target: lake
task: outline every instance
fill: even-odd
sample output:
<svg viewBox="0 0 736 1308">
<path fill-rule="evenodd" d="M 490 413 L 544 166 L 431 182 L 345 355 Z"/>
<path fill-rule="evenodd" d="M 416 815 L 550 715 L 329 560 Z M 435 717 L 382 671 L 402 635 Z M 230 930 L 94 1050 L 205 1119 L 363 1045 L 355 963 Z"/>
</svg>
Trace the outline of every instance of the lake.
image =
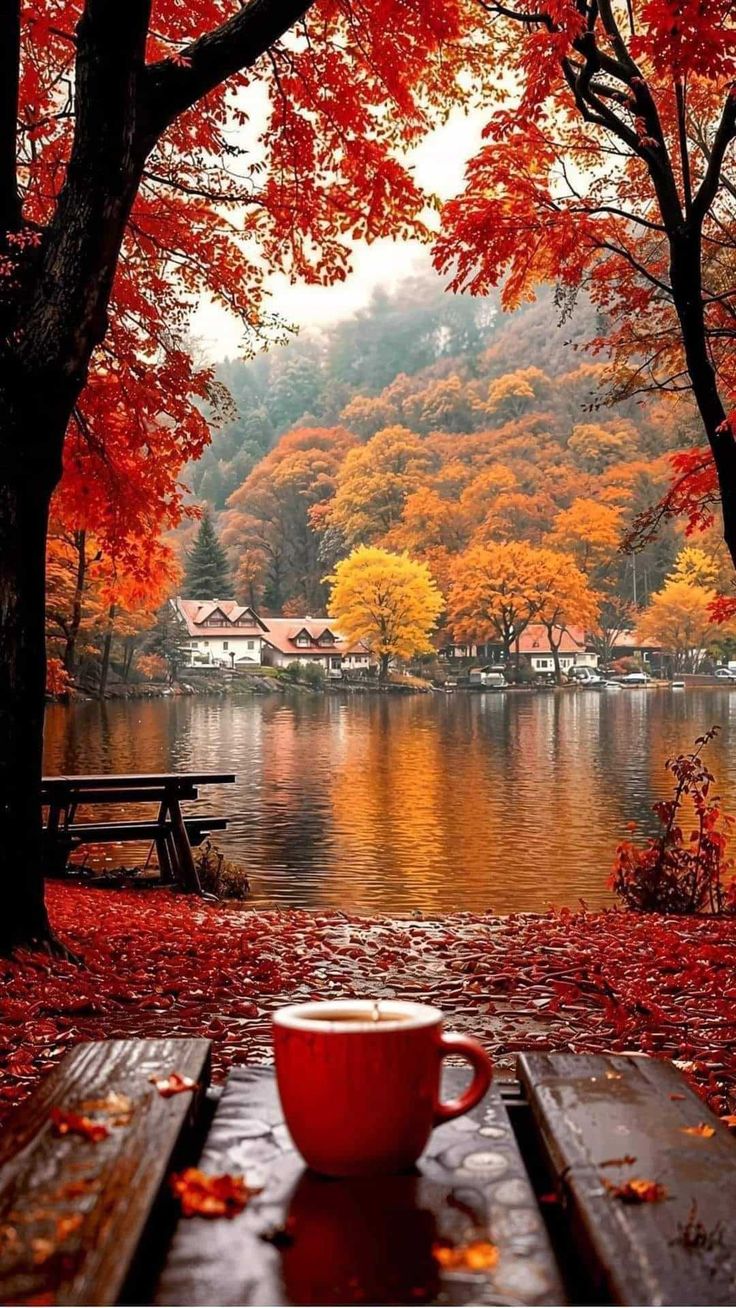
<svg viewBox="0 0 736 1308">
<path fill-rule="evenodd" d="M 377 912 L 540 911 L 552 904 L 576 906 L 582 897 L 592 908 L 609 902 L 606 882 L 616 844 L 633 819 L 654 830 L 650 804 L 670 791 L 663 762 L 716 722 L 723 730 L 707 754 L 728 810 L 736 813 L 736 690 L 708 688 L 683 692 L 640 690 L 396 696 L 304 695 L 225 698 L 190 697 L 49 707 L 46 731 L 47 773 L 224 770 L 238 773 L 237 785 L 203 789 L 197 808 L 233 819 L 217 844 L 248 867 L 255 903 Z"/>
</svg>

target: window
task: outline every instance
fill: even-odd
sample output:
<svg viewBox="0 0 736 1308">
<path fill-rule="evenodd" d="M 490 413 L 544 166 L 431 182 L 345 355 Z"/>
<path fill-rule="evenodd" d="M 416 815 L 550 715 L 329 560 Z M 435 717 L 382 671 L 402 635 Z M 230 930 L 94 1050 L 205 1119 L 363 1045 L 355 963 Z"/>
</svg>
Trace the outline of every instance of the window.
<svg viewBox="0 0 736 1308">
<path fill-rule="evenodd" d="M 255 641 L 253 640 L 248 640 L 247 643 L 247 649 L 252 651 L 255 647 Z"/>
<path fill-rule="evenodd" d="M 341 661 L 340 657 L 332 657 L 330 661 L 332 669 L 339 670 L 341 665 Z"/>
<path fill-rule="evenodd" d="M 302 647 L 308 646 L 311 644 L 311 640 L 308 634 L 302 633 L 297 636 L 296 641 L 297 646 Z"/>
<path fill-rule="evenodd" d="M 228 641 L 223 641 L 223 651 L 224 651 L 228 650 L 229 646 L 229 645 Z"/>
<path fill-rule="evenodd" d="M 204 640 L 203 643 L 204 647 L 208 647 L 209 645 L 209 640 Z"/>
<path fill-rule="evenodd" d="M 198 647 L 198 641 L 191 641 L 189 646 L 193 649 L 197 649 Z"/>
</svg>

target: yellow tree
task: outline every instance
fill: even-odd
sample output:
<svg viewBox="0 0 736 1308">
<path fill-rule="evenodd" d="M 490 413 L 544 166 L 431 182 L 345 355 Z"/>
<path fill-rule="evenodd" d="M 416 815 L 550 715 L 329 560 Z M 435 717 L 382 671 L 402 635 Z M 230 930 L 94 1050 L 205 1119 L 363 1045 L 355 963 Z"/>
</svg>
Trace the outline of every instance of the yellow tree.
<svg viewBox="0 0 736 1308">
<path fill-rule="evenodd" d="M 405 427 L 393 426 L 379 432 L 363 446 L 351 450 L 338 474 L 335 496 L 325 517 L 325 525 L 339 529 L 348 545 L 369 543 L 380 539 L 400 520 L 407 497 L 423 485 L 432 466 L 432 455 L 422 439 Z"/>
<path fill-rule="evenodd" d="M 679 553 L 675 560 L 674 567 L 666 580 L 676 582 L 686 582 L 694 585 L 711 589 L 715 588 L 719 568 L 717 562 L 702 549 L 695 546 L 686 546 Z"/>
<path fill-rule="evenodd" d="M 671 656 L 673 671 L 696 670 L 709 647 L 733 632 L 733 622 L 730 631 L 714 621 L 711 607 L 715 598 L 715 591 L 709 587 L 685 580 L 669 579 L 661 590 L 655 594 L 640 620 L 638 630 L 639 638 L 656 642 Z"/>
<path fill-rule="evenodd" d="M 449 622 L 456 640 L 484 642 L 499 639 L 503 645 L 504 655 L 508 661 L 512 644 L 540 610 L 540 594 L 538 580 L 541 551 L 525 542 L 475 544 L 459 557 L 452 571 L 452 583 L 448 599 Z"/>
<path fill-rule="evenodd" d="M 380 680 L 385 680 L 392 660 L 431 651 L 430 634 L 443 608 L 443 598 L 426 565 L 411 559 L 406 554 L 395 554 L 377 547 L 361 546 L 339 563 L 328 580 L 331 584 L 330 613 L 343 636 L 350 641 L 363 640 L 380 660 Z"/>
</svg>

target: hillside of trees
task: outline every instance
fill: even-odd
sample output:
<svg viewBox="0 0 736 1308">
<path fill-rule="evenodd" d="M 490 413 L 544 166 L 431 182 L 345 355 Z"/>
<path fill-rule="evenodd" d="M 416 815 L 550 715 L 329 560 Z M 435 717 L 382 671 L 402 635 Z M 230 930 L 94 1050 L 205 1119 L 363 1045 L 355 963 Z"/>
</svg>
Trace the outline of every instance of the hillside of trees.
<svg viewBox="0 0 736 1308">
<path fill-rule="evenodd" d="M 513 314 L 502 313 L 496 300 L 447 295 L 434 277 L 405 283 L 395 295 L 378 294 L 366 309 L 321 335 L 309 334 L 249 363 L 224 363 L 217 375 L 233 396 L 238 416 L 214 433 L 211 445 L 189 475 L 194 495 L 214 508 L 220 536 L 230 556 L 237 595 L 272 612 L 316 610 L 326 605 L 325 574 L 356 545 L 379 545 L 426 561 L 446 592 L 455 559 L 472 544 L 509 540 L 550 544 L 572 552 L 606 594 L 641 606 L 662 584 L 682 544 L 680 533 L 668 526 L 635 559 L 619 551 L 618 544 L 638 514 L 660 498 L 671 477 L 670 453 L 693 444 L 693 417 L 686 404 L 654 396 L 608 404 L 613 383 L 606 360 L 588 348 L 602 328 L 594 309 L 582 296 L 564 314 L 549 291 Z"/>
<path fill-rule="evenodd" d="M 493 551 L 512 541 L 530 551 L 518 564 L 530 574 L 562 575 L 561 554 L 576 569 L 569 588 L 578 608 L 556 609 L 562 620 L 596 627 L 604 657 L 617 629 L 634 625 L 673 578 L 682 586 L 683 528 L 666 523 L 636 555 L 620 547 L 637 516 L 662 497 L 672 477 L 671 455 L 695 441 L 693 412 L 686 401 L 660 394 L 609 402 L 616 385 L 607 358 L 590 347 L 604 326 L 584 295 L 563 310 L 550 290 L 512 314 L 502 312 L 496 299 L 453 296 L 429 273 L 404 283 L 395 293 L 377 293 L 365 309 L 321 332 L 307 332 L 249 361 L 229 360 L 216 368 L 217 416 L 211 411 L 211 444 L 184 472 L 194 506 L 206 514 L 206 531 L 226 550 L 230 592 L 269 613 L 323 612 L 328 602 L 327 575 L 357 547 L 370 546 L 405 554 L 427 566 L 447 602 L 440 621 L 439 641 L 504 634 L 486 600 L 468 598 L 479 570 L 505 572 L 508 560 Z M 127 677 L 136 661 L 141 670 L 161 671 L 161 641 L 151 629 L 163 594 L 193 587 L 193 525 L 176 535 L 182 571 L 157 572 L 159 583 L 146 599 L 110 583 L 91 539 L 55 543 L 49 618 L 50 650 L 70 673 L 78 660 L 107 674 L 110 662 Z M 709 589 L 722 568 L 721 547 L 711 531 L 686 583 L 703 593 L 683 597 L 710 628 Z M 673 617 L 665 598 L 662 622 L 672 627 Z"/>
</svg>

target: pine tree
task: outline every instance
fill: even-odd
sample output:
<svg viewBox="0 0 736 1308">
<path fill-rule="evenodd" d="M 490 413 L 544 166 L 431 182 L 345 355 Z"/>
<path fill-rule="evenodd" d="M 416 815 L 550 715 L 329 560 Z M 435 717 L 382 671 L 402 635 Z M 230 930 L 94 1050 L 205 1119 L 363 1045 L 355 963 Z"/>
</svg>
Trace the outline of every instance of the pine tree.
<svg viewBox="0 0 736 1308">
<path fill-rule="evenodd" d="M 185 598 L 203 600 L 229 597 L 231 590 L 231 583 L 228 562 L 211 521 L 209 513 L 205 512 L 193 547 L 187 554 L 187 564 L 183 592 Z"/>
</svg>

